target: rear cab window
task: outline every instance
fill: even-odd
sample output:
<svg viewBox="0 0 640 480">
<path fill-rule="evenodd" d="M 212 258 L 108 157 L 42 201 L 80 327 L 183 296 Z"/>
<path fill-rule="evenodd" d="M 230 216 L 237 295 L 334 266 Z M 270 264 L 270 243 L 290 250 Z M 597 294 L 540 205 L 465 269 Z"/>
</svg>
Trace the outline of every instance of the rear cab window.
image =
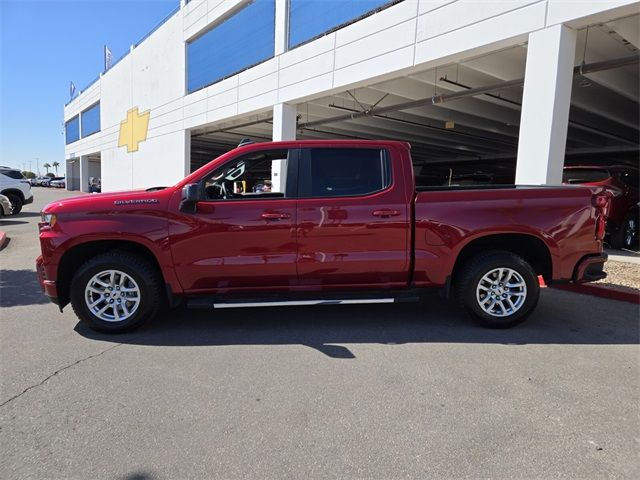
<svg viewBox="0 0 640 480">
<path fill-rule="evenodd" d="M 590 183 L 603 181 L 607 179 L 611 176 L 608 170 L 595 168 L 570 168 L 563 171 L 563 183 L 574 184 Z"/>
<path fill-rule="evenodd" d="M 300 157 L 298 194 L 300 198 L 348 197 L 369 195 L 389 188 L 392 183 L 390 157 L 386 149 L 382 148 L 325 148 L 320 147 L 302 149 Z"/>
</svg>

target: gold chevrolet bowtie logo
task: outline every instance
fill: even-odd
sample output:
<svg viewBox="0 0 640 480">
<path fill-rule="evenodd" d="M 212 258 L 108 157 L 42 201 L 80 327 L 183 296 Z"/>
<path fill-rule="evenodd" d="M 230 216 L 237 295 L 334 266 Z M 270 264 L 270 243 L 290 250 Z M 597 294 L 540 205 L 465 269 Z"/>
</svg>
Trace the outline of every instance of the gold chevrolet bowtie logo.
<svg viewBox="0 0 640 480">
<path fill-rule="evenodd" d="M 146 140 L 147 136 L 148 127 L 150 112 L 148 111 L 141 114 L 138 113 L 138 107 L 135 107 L 127 112 L 126 120 L 121 122 L 119 134 L 118 147 L 126 146 L 129 153 L 138 151 L 139 143 Z"/>
</svg>

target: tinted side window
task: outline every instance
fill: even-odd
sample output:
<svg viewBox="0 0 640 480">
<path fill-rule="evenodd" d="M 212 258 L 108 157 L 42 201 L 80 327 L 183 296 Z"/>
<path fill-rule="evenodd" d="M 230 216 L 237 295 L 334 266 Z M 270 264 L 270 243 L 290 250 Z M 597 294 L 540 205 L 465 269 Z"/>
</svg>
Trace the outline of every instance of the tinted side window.
<svg viewBox="0 0 640 480">
<path fill-rule="evenodd" d="M 204 182 L 204 200 L 215 200 L 273 198 L 285 198 L 292 195 L 287 190 L 287 176 L 289 161 L 289 152 L 285 150 L 265 150 L 244 155 L 227 163 L 213 172 Z"/>
<path fill-rule="evenodd" d="M 24 178 L 23 174 L 19 171 L 15 170 L 5 170 L 1 172 L 1 173 L 10 178 L 20 180 L 24 179 Z"/>
<path fill-rule="evenodd" d="M 311 148 L 303 151 L 300 175 L 300 197 L 324 197 L 361 196 L 385 189 L 391 184 L 391 172 L 388 154 L 384 149 L 336 148 Z"/>
</svg>

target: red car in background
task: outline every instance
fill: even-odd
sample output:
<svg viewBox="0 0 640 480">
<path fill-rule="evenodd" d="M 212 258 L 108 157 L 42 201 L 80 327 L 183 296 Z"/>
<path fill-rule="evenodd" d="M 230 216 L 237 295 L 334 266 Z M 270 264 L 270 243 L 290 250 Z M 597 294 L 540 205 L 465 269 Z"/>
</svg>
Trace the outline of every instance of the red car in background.
<svg viewBox="0 0 640 480">
<path fill-rule="evenodd" d="M 612 248 L 618 248 L 637 249 L 639 234 L 639 210 L 638 206 L 639 198 L 639 169 L 634 167 L 621 165 L 607 166 L 568 166 L 564 168 L 563 183 L 568 184 L 580 184 L 588 186 L 603 186 L 613 195 L 607 222 L 608 241 Z"/>
</svg>

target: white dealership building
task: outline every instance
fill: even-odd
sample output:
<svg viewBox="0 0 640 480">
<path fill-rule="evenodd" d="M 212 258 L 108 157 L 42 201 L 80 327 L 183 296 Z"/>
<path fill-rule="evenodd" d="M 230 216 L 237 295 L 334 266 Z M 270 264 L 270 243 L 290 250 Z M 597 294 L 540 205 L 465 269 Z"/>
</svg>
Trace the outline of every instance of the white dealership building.
<svg viewBox="0 0 640 480">
<path fill-rule="evenodd" d="M 516 183 L 539 184 L 560 183 L 565 159 L 626 159 L 638 154 L 639 102 L 638 50 L 640 46 L 640 2 L 628 0 L 350 0 L 340 2 L 317 0 L 184 0 L 167 19 L 64 107 L 67 189 L 88 191 L 90 177 L 101 177 L 103 191 L 169 185 L 247 137 L 256 141 L 331 138 L 399 139 L 411 142 L 418 175 L 441 169 L 493 169 L 493 175 L 515 175 Z"/>
</svg>

